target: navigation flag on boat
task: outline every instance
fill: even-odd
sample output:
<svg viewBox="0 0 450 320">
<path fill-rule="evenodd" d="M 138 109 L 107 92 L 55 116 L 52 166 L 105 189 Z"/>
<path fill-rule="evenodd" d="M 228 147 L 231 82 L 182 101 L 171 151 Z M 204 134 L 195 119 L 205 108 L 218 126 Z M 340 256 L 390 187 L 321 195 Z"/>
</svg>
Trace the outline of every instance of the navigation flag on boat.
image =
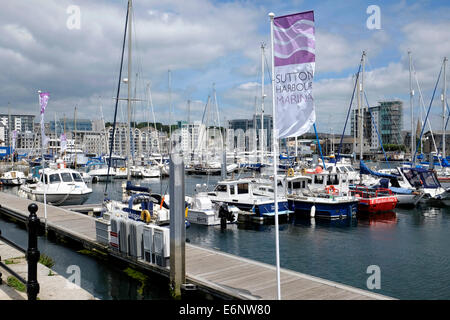
<svg viewBox="0 0 450 320">
<path fill-rule="evenodd" d="M 67 141 L 66 136 L 63 132 L 60 136 L 60 146 L 61 152 L 64 152 L 67 148 Z"/>
<path fill-rule="evenodd" d="M 45 134 L 44 119 L 44 115 L 45 109 L 48 103 L 49 97 L 49 93 L 47 92 L 43 92 L 45 93 L 39 93 L 40 112 L 41 118 L 41 123 L 40 121 L 41 126 L 42 144 L 42 145 L 44 148 L 47 144 L 49 139 Z"/>
<path fill-rule="evenodd" d="M 278 130 L 278 138 L 295 137 L 307 132 L 314 123 L 316 118 L 315 114 L 314 101 L 312 94 L 312 86 L 315 68 L 315 42 L 314 11 L 310 11 L 277 17 L 274 17 L 273 26 L 273 36 L 274 82 L 274 94 L 275 100 L 276 122 L 273 129 Z"/>
</svg>

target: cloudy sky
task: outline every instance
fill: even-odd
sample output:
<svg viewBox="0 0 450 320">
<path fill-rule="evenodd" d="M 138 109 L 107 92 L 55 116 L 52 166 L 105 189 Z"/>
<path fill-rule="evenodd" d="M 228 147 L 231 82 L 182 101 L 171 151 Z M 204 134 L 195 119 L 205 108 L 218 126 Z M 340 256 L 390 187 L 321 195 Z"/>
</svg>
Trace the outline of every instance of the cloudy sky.
<svg viewBox="0 0 450 320">
<path fill-rule="evenodd" d="M 357 70 L 363 49 L 367 52 L 365 87 L 370 105 L 386 99 L 400 99 L 404 101 L 404 129 L 410 130 L 408 50 L 411 50 L 418 83 L 427 109 L 444 57 L 450 55 L 450 3 L 446 1 L 347 1 L 257 0 L 237 1 L 191 0 L 135 0 L 133 16 L 133 81 L 137 83 L 136 97 L 145 101 L 136 103 L 135 116 L 136 121 L 151 121 L 148 93 L 149 86 L 157 122 L 169 122 L 169 69 L 171 76 L 171 97 L 174 111 L 172 121 L 188 119 L 187 100 L 191 100 L 191 120 L 201 120 L 204 107 L 215 83 L 221 122 L 236 118 L 250 118 L 255 110 L 255 103 L 260 106 L 261 76 L 261 42 L 270 45 L 269 11 L 277 16 L 304 11 L 314 10 L 316 31 L 316 73 L 313 87 L 319 132 L 342 132 L 352 92 L 353 81 L 352 76 Z M 46 113 L 46 121 L 65 116 L 72 118 L 76 105 L 78 118 L 99 119 L 102 111 L 106 121 L 112 120 L 119 73 L 120 57 L 127 4 L 126 0 L 16 0 L 3 3 L 0 16 L 0 112 L 8 112 L 8 103 L 12 113 L 39 114 L 37 90 L 49 91 L 51 96 Z M 366 23 L 370 15 L 365 10 L 374 3 L 380 7 L 381 29 L 368 29 Z M 440 129 L 441 103 L 438 95 L 430 113 L 434 131 Z M 415 78 L 415 114 L 419 114 L 419 95 Z M 121 102 L 118 115 L 121 121 L 126 114 L 126 104 Z M 265 67 L 266 93 L 270 93 L 269 74 Z M 79 25 L 75 19 L 73 5 L 80 9 Z M 266 112 L 271 114 L 270 94 L 266 99 Z M 127 97 L 126 85 L 121 85 L 121 97 Z M 268 49 L 266 55 L 270 65 L 270 53 Z M 440 96 L 442 88 L 441 83 L 437 91 Z M 125 60 L 124 77 L 127 71 Z"/>
</svg>

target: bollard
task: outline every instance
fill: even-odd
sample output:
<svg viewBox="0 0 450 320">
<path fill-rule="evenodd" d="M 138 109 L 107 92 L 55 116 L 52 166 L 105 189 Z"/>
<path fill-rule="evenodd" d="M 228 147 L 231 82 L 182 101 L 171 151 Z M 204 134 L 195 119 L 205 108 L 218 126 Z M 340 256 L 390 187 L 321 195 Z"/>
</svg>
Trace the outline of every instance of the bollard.
<svg viewBox="0 0 450 320">
<path fill-rule="evenodd" d="M 170 283 L 172 296 L 176 299 L 181 299 L 181 286 L 185 284 L 185 244 L 186 240 L 185 221 L 185 178 L 184 163 L 183 159 L 179 154 L 174 152 L 170 156 L 170 213 Z"/>
<path fill-rule="evenodd" d="M 27 207 L 30 213 L 28 220 L 28 247 L 26 255 L 27 260 L 28 264 L 28 273 L 27 290 L 28 300 L 36 300 L 37 296 L 39 292 L 39 284 L 37 280 L 37 264 L 40 257 L 40 253 L 38 249 L 38 241 L 37 243 L 38 230 L 40 226 L 40 221 L 36 214 L 38 207 L 34 202 Z"/>
</svg>

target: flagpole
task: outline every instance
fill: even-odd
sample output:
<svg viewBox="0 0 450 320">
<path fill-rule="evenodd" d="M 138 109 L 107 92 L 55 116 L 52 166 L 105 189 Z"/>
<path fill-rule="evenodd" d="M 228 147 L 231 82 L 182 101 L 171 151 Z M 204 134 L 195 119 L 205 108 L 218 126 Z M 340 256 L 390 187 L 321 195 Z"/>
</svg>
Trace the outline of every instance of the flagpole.
<svg viewBox="0 0 450 320">
<path fill-rule="evenodd" d="M 45 173 L 44 171 L 45 167 L 44 146 L 44 131 L 43 127 L 41 127 L 41 131 L 42 159 L 41 164 L 42 162 L 42 177 L 44 193 L 44 216 L 45 232 L 47 232 L 47 208 L 46 195 L 46 191 L 48 184 L 48 180 L 46 185 Z M 39 102 L 40 108 L 42 108 L 41 101 L 41 90 L 38 91 L 39 97 Z M 44 113 L 42 113 L 41 116 L 41 126 L 43 126 L 44 122 Z"/>
<path fill-rule="evenodd" d="M 272 85 L 272 92 L 273 122 L 273 144 L 272 148 L 273 152 L 273 159 L 274 181 L 274 193 L 275 215 L 275 235 L 276 257 L 276 266 L 277 288 L 277 299 L 281 301 L 280 276 L 280 269 L 279 246 L 279 236 L 278 213 L 278 208 L 277 185 L 278 180 L 277 177 L 277 173 L 278 161 L 277 163 L 278 153 L 277 143 L 278 139 L 278 132 L 276 129 L 275 90 L 275 84 L 274 77 L 275 79 L 274 62 L 274 43 L 273 30 L 274 18 L 275 14 L 271 12 L 269 15 L 271 22 L 271 43 L 272 65 L 271 77 Z"/>
</svg>

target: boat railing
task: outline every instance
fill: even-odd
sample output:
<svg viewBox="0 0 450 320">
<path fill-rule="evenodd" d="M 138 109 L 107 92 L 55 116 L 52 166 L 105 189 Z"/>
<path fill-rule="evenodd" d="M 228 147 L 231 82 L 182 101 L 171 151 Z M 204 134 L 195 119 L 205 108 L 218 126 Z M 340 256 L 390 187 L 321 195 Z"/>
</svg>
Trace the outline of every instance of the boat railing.
<svg viewBox="0 0 450 320">
<path fill-rule="evenodd" d="M 362 186 L 355 186 L 354 188 L 350 190 L 350 194 L 356 197 L 365 198 L 371 198 L 383 196 L 392 196 L 393 194 L 391 190 L 386 188 L 382 188 L 372 189 L 368 187 Z"/>
</svg>

